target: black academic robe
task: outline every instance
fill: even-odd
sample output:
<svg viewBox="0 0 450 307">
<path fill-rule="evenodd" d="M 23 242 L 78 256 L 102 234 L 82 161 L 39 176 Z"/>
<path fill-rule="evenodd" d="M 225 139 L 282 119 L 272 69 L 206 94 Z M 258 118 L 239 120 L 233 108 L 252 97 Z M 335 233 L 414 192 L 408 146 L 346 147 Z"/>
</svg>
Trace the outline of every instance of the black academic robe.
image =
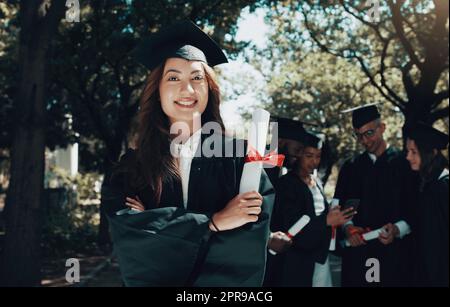
<svg viewBox="0 0 450 307">
<path fill-rule="evenodd" d="M 419 204 L 416 216 L 416 226 L 414 230 L 416 239 L 416 249 L 414 256 L 416 263 L 415 286 L 438 287 L 449 287 L 449 177 L 446 176 L 440 179 L 436 178 L 425 185 L 419 197 Z"/>
<path fill-rule="evenodd" d="M 270 218 L 274 199 L 274 191 L 267 177 L 263 171 L 259 192 L 264 196 L 262 211 L 257 222 L 247 224 L 236 229 L 214 233 L 208 227 L 210 216 L 225 207 L 228 202 L 238 194 L 240 181 L 244 163 L 244 157 L 214 157 L 208 158 L 202 156 L 193 158 L 190 174 L 187 209 L 183 205 L 181 181 L 163 184 L 160 206 L 156 205 L 153 192 L 150 186 L 140 189 L 132 188 L 126 174 L 114 177 L 102 197 L 108 207 L 112 238 L 125 285 L 130 286 L 261 286 L 264 274 Z M 117 211 L 125 208 L 125 197 L 138 195 L 146 207 L 146 211 L 136 214 L 116 215 Z M 135 151 L 129 150 L 122 158 L 119 166 L 130 168 L 137 167 Z M 212 139 L 202 135 L 201 146 Z M 224 142 L 236 142 L 227 138 Z M 214 144 L 210 144 L 208 148 L 213 148 Z"/>
<path fill-rule="evenodd" d="M 273 166 L 275 167 L 271 167 L 265 168 L 266 173 L 271 183 L 275 188 L 280 177 L 281 168 L 277 166 Z"/>
<path fill-rule="evenodd" d="M 357 156 L 345 162 L 340 171 L 334 197 L 339 199 L 341 207 L 349 199 L 361 199 L 357 214 L 353 218 L 354 225 L 364 228 L 377 229 L 388 223 L 395 223 L 401 220 L 406 221 L 410 226 L 413 213 L 413 201 L 414 181 L 415 177 L 402 153 L 390 146 L 374 163 L 366 152 Z M 350 247 L 342 249 L 342 286 L 403 286 L 410 285 L 411 278 L 411 238 L 408 236 L 402 239 L 395 239 L 390 245 L 384 245 L 376 239 L 370 241 L 365 245 L 358 247 Z M 376 258 L 380 264 L 380 283 L 369 283 L 366 279 L 366 273 L 371 266 L 365 266 L 368 258 Z M 341 232 L 340 240 L 345 238 Z"/>
<path fill-rule="evenodd" d="M 277 255 L 272 255 L 271 253 L 267 252 L 266 272 L 263 284 L 266 287 L 277 286 L 280 284 L 281 274 L 282 273 L 280 269 L 282 262 L 282 258 Z M 271 168 L 266 168 L 265 170 L 268 176 L 270 181 L 274 187 L 276 192 L 278 183 L 282 169 L 279 167 L 275 167 Z M 270 228 L 273 233 L 281 229 L 280 217 L 277 213 L 276 206 L 274 207 L 271 219 Z"/>
<path fill-rule="evenodd" d="M 287 252 L 276 256 L 279 257 L 281 265 L 279 269 L 281 273 L 279 285 L 284 286 L 311 287 L 314 271 L 315 263 L 325 263 L 328 253 L 331 236 L 331 227 L 327 226 L 326 222 L 326 218 L 328 211 L 328 205 L 325 200 L 325 210 L 320 216 L 316 216 L 313 196 L 307 185 L 296 175 L 292 171 L 280 178 L 277 186 L 276 205 L 276 211 L 280 218 L 281 223 L 279 231 L 287 232 L 292 225 L 304 215 L 308 215 L 311 219 L 310 221 L 300 233 L 293 237 L 293 243 Z"/>
</svg>

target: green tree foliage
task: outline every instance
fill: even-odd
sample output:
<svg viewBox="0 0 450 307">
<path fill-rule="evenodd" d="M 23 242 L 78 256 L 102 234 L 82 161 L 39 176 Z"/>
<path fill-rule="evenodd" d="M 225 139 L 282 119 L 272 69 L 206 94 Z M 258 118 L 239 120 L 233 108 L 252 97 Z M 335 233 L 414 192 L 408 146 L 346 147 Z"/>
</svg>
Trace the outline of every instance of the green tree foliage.
<svg viewBox="0 0 450 307">
<path fill-rule="evenodd" d="M 95 173 L 77 174 L 74 178 L 64 170 L 52 167 L 46 178 L 47 186 L 51 186 L 55 185 L 59 188 L 47 188 L 44 194 L 45 204 L 42 211 L 43 220 L 42 231 L 42 239 L 41 244 L 44 256 L 72 256 L 77 253 L 82 252 L 92 252 L 95 248 L 100 217 L 97 206 L 100 201 L 100 193 L 98 185 L 102 178 L 99 174 Z"/>
<path fill-rule="evenodd" d="M 406 126 L 422 121 L 432 123 L 439 119 L 448 118 L 449 109 L 448 104 L 449 93 L 448 80 L 448 57 L 449 43 L 448 38 L 449 2 L 440 0 L 394 1 L 379 1 L 379 11 L 365 0 L 349 1 L 340 0 L 324 1 L 312 1 L 283 1 L 278 11 L 287 9 L 295 14 L 295 19 L 289 14 L 279 15 L 283 22 L 286 33 L 297 32 L 296 37 L 298 41 L 309 45 L 314 42 L 313 48 L 316 47 L 325 52 L 345 59 L 351 63 L 357 63 L 371 84 L 382 96 L 385 100 L 404 112 Z M 291 22 L 297 20 L 301 23 Z"/>
<path fill-rule="evenodd" d="M 270 80 L 268 88 L 272 100 L 267 106 L 271 113 L 284 117 L 293 118 L 319 126 L 317 127 L 306 125 L 305 127 L 314 130 L 319 130 L 327 134 L 332 150 L 332 160 L 336 161 L 340 158 L 348 157 L 358 149 L 356 141 L 352 135 L 351 118 L 350 113 L 342 114 L 341 111 L 348 107 L 351 101 L 355 106 L 382 99 L 376 89 L 367 85 L 367 81 L 363 73 L 354 65 L 350 64 L 344 60 L 322 53 L 310 53 L 299 63 L 289 62 L 281 68 L 279 73 Z M 388 127 L 386 135 L 389 142 L 394 145 L 401 145 L 401 136 L 398 132 L 401 127 L 403 117 L 400 111 L 389 104 L 384 104 L 380 108 Z"/>
<path fill-rule="evenodd" d="M 448 12 L 445 16 L 445 3 L 437 1 L 414 1 L 410 3 L 381 1 L 379 21 L 370 21 L 368 1 L 290 1 L 266 1 L 267 9 L 266 21 L 272 28 L 268 45 L 264 50 L 255 50 L 259 55 L 253 62 L 266 77 L 270 99 L 266 101 L 267 108 L 274 114 L 297 119 L 317 125 L 329 136 L 335 159 L 347 157 L 358 147 L 352 135 L 351 114 L 341 114 L 342 110 L 367 103 L 379 102 L 388 129 L 386 136 L 390 144 L 402 146 L 402 128 L 406 120 L 413 122 L 420 120 L 431 122 L 448 115 Z M 435 83 L 424 86 L 432 71 Z M 419 64 L 411 54 L 408 45 L 416 51 Z M 438 53 L 433 61 L 431 52 Z M 442 28 L 442 20 L 447 21 L 447 25 Z M 398 19 L 402 20 L 402 26 L 396 24 Z M 401 27 L 408 29 L 403 34 Z M 413 83 L 412 87 L 408 85 L 409 80 Z"/>
</svg>

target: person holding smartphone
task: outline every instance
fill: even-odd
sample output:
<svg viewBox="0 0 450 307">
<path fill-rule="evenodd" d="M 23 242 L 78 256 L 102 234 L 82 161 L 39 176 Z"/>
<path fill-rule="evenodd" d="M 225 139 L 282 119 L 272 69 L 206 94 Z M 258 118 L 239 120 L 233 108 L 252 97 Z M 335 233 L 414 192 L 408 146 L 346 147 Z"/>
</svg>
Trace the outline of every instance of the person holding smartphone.
<svg viewBox="0 0 450 307">
<path fill-rule="evenodd" d="M 402 286 L 409 285 L 411 268 L 409 264 L 411 244 L 410 239 L 406 236 L 411 232 L 410 222 L 414 200 L 414 186 L 416 177 L 410 169 L 404 153 L 390 146 L 383 137 L 386 127 L 375 103 L 349 110 L 343 112 L 352 112 L 352 122 L 356 139 L 366 150 L 346 161 L 340 169 L 334 197 L 343 205 L 350 199 L 359 199 L 358 215 L 350 222 L 344 225 L 342 235 L 352 246 L 342 250 L 342 286 L 360 287 L 365 286 Z M 374 282 L 366 277 L 368 269 L 367 263 L 368 259 L 376 259 L 379 264 L 379 273 L 380 279 Z M 376 230 L 381 228 L 385 230 L 380 232 L 378 240 L 364 241 L 362 234 L 370 230 Z"/>
<path fill-rule="evenodd" d="M 287 251 L 278 256 L 283 257 L 281 269 L 281 280 L 279 285 L 284 286 L 311 287 L 332 287 L 331 272 L 328 257 L 332 227 L 338 227 L 351 220 L 356 211 L 351 207 L 341 211 L 339 206 L 329 210 L 327 201 L 323 191 L 323 187 L 316 173 L 320 163 L 323 143 L 323 136 L 311 132 L 305 131 L 302 136 L 302 147 L 297 154 L 297 158 L 292 171 L 280 178 L 278 183 L 275 206 L 281 218 L 281 229 L 284 233 L 304 215 L 310 216 L 310 221 L 299 234 L 286 241 L 277 231 L 268 246 L 272 249 L 280 252 Z"/>
</svg>

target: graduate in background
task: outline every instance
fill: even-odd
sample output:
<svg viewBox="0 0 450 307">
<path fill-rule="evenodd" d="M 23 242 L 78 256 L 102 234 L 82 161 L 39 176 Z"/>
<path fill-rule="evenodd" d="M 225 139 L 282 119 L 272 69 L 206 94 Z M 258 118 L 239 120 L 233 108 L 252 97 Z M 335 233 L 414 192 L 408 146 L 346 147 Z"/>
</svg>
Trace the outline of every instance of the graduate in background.
<svg viewBox="0 0 450 307">
<path fill-rule="evenodd" d="M 296 160 L 296 156 L 302 145 L 301 142 L 301 138 L 305 131 L 304 127 L 302 122 L 276 116 L 271 116 L 271 121 L 276 122 L 278 126 L 278 152 L 284 155 L 285 159 L 282 167 L 277 167 L 267 168 L 266 171 L 274 187 L 276 187 L 279 178 L 284 175 L 290 170 L 291 170 Z"/>
<path fill-rule="evenodd" d="M 266 168 L 266 171 L 275 189 L 279 178 L 284 175 L 293 168 L 297 160 L 298 153 L 302 146 L 303 138 L 306 132 L 304 126 L 306 125 L 310 127 L 317 127 L 317 125 L 296 120 L 275 116 L 271 116 L 271 120 L 275 121 L 278 125 L 278 152 L 285 156 L 284 164 L 282 168 L 276 167 L 270 168 Z M 325 142 L 321 150 L 322 151 L 321 160 L 318 170 L 318 174 L 321 180 L 325 183 L 331 171 L 334 161 L 332 161 L 331 154 L 328 142 Z"/>
<path fill-rule="evenodd" d="M 265 169 L 276 191 L 277 185 L 280 177 L 288 173 L 295 165 L 298 158 L 298 154 L 303 146 L 302 142 L 306 132 L 301 121 L 294 120 L 280 117 L 273 116 L 270 118 L 278 123 L 278 152 L 286 156 L 282 168 L 274 167 Z M 280 230 L 282 226 L 282 216 L 280 210 L 274 206 L 271 222 L 271 230 L 274 232 L 270 234 L 268 248 L 280 254 L 275 255 L 268 253 L 264 286 L 275 286 L 280 285 L 282 270 L 282 264 L 284 256 L 282 253 L 290 244 L 286 244 L 285 235 Z"/>
<path fill-rule="evenodd" d="M 261 286 L 264 274 L 270 217 L 274 196 L 272 187 L 264 171 L 261 180 L 260 191 L 238 194 L 240 181 L 245 158 L 236 154 L 225 156 L 225 150 L 230 143 L 237 150 L 236 140 L 226 138 L 219 132 L 204 131 L 200 126 L 213 121 L 218 127 L 225 129 L 219 112 L 220 96 L 219 89 L 212 66 L 228 61 L 218 45 L 192 22 L 181 22 L 166 28 L 144 40 L 134 55 L 151 71 L 142 94 L 140 103 L 137 148 L 126 152 L 101 197 L 107 206 L 115 252 L 118 257 L 122 277 L 126 286 Z M 188 135 L 174 135 L 170 133 L 170 125 L 182 122 L 190 128 Z M 206 156 L 203 151 L 206 147 L 213 150 L 220 145 L 219 156 Z M 201 124 L 196 126 L 194 116 L 201 113 Z M 172 145 L 174 138 L 181 139 L 181 143 Z M 170 149 L 174 149 L 180 154 L 175 157 Z"/>
<path fill-rule="evenodd" d="M 280 178 L 277 188 L 276 203 L 277 211 L 281 216 L 281 231 L 285 232 L 298 220 L 304 215 L 310 216 L 310 221 L 300 233 L 293 237 L 291 242 L 286 242 L 287 252 L 278 256 L 283 259 L 281 269 L 282 274 L 280 286 L 327 287 L 332 287 L 331 272 L 328 257 L 331 235 L 331 228 L 340 226 L 349 221 L 356 212 L 351 208 L 341 211 L 339 207 L 328 211 L 328 203 L 324 194 L 322 183 L 315 173 L 320 163 L 323 137 L 310 132 L 305 132 L 302 137 L 303 146 L 298 154 L 297 160 L 292 171 Z"/>
<path fill-rule="evenodd" d="M 359 200 L 358 213 L 352 221 L 343 227 L 344 236 L 352 245 L 342 251 L 342 286 L 407 286 L 411 280 L 410 251 L 410 238 L 404 237 L 412 231 L 410 227 L 411 209 L 414 205 L 412 194 L 414 176 L 403 153 L 387 144 L 383 136 L 386 126 L 382 121 L 376 105 L 372 104 L 346 111 L 352 111 L 352 122 L 356 139 L 365 148 L 365 152 L 357 155 L 344 163 L 339 173 L 334 199 L 338 199 L 341 206 L 345 206 L 348 200 Z M 369 268 L 365 264 L 370 257 L 379 260 L 380 278 L 379 282 L 369 282 L 366 278 L 366 273 Z M 365 242 L 360 235 L 369 229 L 374 230 L 384 227 L 385 233 L 380 235 L 378 239 Z"/>
<path fill-rule="evenodd" d="M 267 168 L 266 171 L 277 192 L 277 185 L 280 177 L 285 175 L 294 168 L 298 164 L 298 160 L 304 147 L 305 140 L 308 140 L 308 132 L 305 130 L 304 125 L 318 127 L 313 124 L 276 116 L 271 116 L 272 120 L 276 121 L 278 125 L 278 148 L 280 153 L 285 155 L 284 165 L 281 169 L 277 167 Z M 278 253 L 276 256 L 268 252 L 268 258 L 264 286 L 276 286 L 281 284 L 284 257 L 283 253 L 290 245 L 290 239 L 288 242 L 284 233 L 280 230 L 283 226 L 283 220 L 282 208 L 275 206 L 273 212 L 271 222 L 271 228 L 272 232 L 268 243 L 268 248 Z M 322 181 L 327 178 L 333 164 L 330 155 L 329 145 L 326 141 L 322 143 L 320 163 L 318 169 L 318 177 Z"/>
<path fill-rule="evenodd" d="M 429 126 L 422 124 L 418 124 L 408 132 L 407 145 L 407 158 L 413 171 L 419 172 L 421 180 L 419 202 L 416 213 L 415 223 L 413 227 L 416 240 L 416 250 L 414 254 L 415 264 L 415 286 L 430 286 L 449 287 L 449 180 L 448 161 L 441 151 L 448 148 L 449 136 Z"/>
</svg>

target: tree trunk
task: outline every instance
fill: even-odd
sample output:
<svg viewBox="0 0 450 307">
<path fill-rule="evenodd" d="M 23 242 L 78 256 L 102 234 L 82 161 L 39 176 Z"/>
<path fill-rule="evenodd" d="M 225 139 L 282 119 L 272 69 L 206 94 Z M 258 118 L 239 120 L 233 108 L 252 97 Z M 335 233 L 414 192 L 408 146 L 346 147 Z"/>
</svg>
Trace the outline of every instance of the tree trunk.
<svg viewBox="0 0 450 307">
<path fill-rule="evenodd" d="M 4 247 L 1 265 L 1 284 L 8 286 L 35 286 L 40 284 L 40 232 L 39 211 L 43 191 L 45 139 L 45 81 L 47 62 L 47 52 L 52 34 L 56 29 L 64 11 L 64 1 L 54 1 L 48 7 L 43 7 L 43 3 L 50 3 L 50 1 L 29 1 L 25 0 L 20 3 L 20 17 L 21 27 L 19 51 L 20 83 L 14 106 L 15 126 L 11 152 L 10 185 L 8 190 L 5 209 L 6 219 L 6 229 Z"/>
<path fill-rule="evenodd" d="M 409 100 L 405 107 L 404 115 L 405 119 L 402 131 L 404 150 L 406 150 L 406 145 L 407 133 L 409 129 L 419 122 L 422 122 L 430 125 L 434 124 L 430 117 L 431 113 L 431 101 L 433 101 L 433 93 L 429 92 L 427 93 L 419 88 L 416 88 L 414 93 L 409 93 Z"/>
</svg>

